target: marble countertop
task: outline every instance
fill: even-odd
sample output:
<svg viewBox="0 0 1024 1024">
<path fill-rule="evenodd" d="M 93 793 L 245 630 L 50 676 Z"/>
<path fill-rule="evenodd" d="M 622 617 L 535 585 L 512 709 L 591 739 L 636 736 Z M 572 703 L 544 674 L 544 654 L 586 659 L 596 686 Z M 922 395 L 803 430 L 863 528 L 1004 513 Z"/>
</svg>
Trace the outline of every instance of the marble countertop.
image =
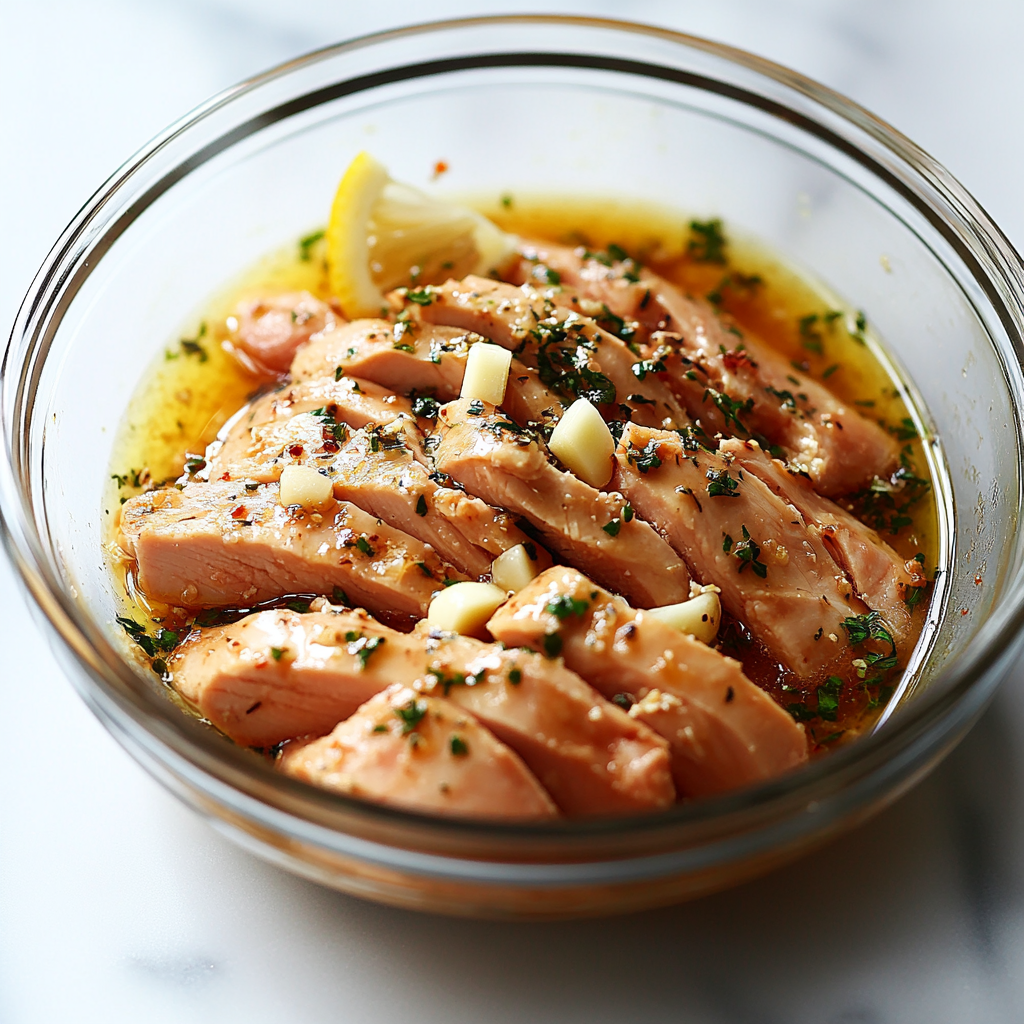
<svg viewBox="0 0 1024 1024">
<path fill-rule="evenodd" d="M 533 1021 L 884 1024 L 891 1022 L 1016 1021 L 1024 1007 L 1024 672 L 1017 671 L 965 742 L 929 779 L 877 818 L 809 858 L 740 888 L 683 906 L 614 920 L 536 925 L 465 922 L 376 907 L 288 876 L 233 847 L 164 792 L 108 736 L 61 677 L 7 564 L 0 559 L 0 690 L 6 755 L 0 778 L 0 1023 L 5 1024 L 256 1020 L 419 1022 Z M 272 64 L 346 37 L 424 19 L 423 8 L 403 1 L 361 6 L 332 0 L 38 0 L 0 5 L 0 226 L 0 318 L 6 331 L 36 268 L 69 218 L 111 171 L 157 131 L 214 92 Z M 966 184 L 1018 245 L 1024 240 L 1024 191 L 1019 187 L 1024 116 L 1024 65 L 1019 56 L 1024 9 L 1010 0 L 719 0 L 715 2 L 558 3 L 560 11 L 636 18 L 727 41 L 797 68 L 861 101 L 924 146 Z M 499 9 L 485 3 L 436 0 L 430 18 Z M 529 11 L 539 5 L 509 1 L 502 11 Z"/>
</svg>

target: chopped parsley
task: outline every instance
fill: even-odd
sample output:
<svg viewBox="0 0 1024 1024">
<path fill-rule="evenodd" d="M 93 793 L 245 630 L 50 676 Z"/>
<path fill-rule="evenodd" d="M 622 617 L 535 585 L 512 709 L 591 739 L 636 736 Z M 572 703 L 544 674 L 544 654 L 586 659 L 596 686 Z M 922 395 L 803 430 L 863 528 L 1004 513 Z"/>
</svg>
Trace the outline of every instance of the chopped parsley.
<svg viewBox="0 0 1024 1024">
<path fill-rule="evenodd" d="M 332 590 L 332 603 L 339 605 L 350 606 L 350 602 L 346 593 L 341 587 L 335 585 Z"/>
<path fill-rule="evenodd" d="M 687 245 L 687 254 L 697 262 L 723 264 L 727 262 L 726 252 L 727 240 L 722 229 L 722 222 L 719 217 L 706 221 L 691 220 L 689 224 L 690 236 Z"/>
<path fill-rule="evenodd" d="M 415 730 L 427 713 L 428 707 L 427 703 L 413 698 L 404 706 L 394 709 L 394 714 L 402 723 L 402 735 L 407 735 Z"/>
<path fill-rule="evenodd" d="M 482 401 L 474 398 L 469 404 L 467 409 L 468 415 L 478 416 L 482 415 L 484 411 L 484 405 Z"/>
<path fill-rule="evenodd" d="M 656 439 L 652 439 L 642 448 L 636 448 L 630 440 L 627 449 L 627 461 L 635 466 L 642 474 L 646 474 L 649 470 L 662 466 L 662 460 L 659 455 L 659 443 Z"/>
<path fill-rule="evenodd" d="M 467 743 L 460 736 L 453 734 L 450 739 L 450 751 L 453 756 L 466 756 L 469 751 Z"/>
<path fill-rule="evenodd" d="M 406 291 L 405 296 L 406 300 L 421 306 L 429 306 L 434 300 L 434 290 L 428 286 L 417 289 L 410 289 Z"/>
<path fill-rule="evenodd" d="M 517 667 L 513 667 L 509 672 L 508 677 L 510 684 L 515 685 L 519 685 L 522 679 L 522 671 Z"/>
<path fill-rule="evenodd" d="M 562 652 L 563 646 L 563 640 L 560 634 L 558 632 L 545 634 L 543 638 L 543 646 L 545 655 L 549 658 L 555 658 Z"/>
<path fill-rule="evenodd" d="M 602 527 L 602 530 L 611 537 L 615 537 L 619 534 L 621 527 L 621 520 L 618 518 L 614 518 Z"/>
<path fill-rule="evenodd" d="M 848 636 L 850 644 L 856 646 L 872 641 L 888 645 L 889 651 L 883 654 L 877 651 L 866 652 L 863 659 L 868 666 L 882 672 L 895 668 L 898 662 L 896 644 L 880 613 L 874 610 L 865 614 L 844 619 L 842 625 Z"/>
<path fill-rule="evenodd" d="M 356 540 L 356 546 L 361 553 L 367 556 L 371 556 L 374 555 L 374 551 L 364 533 Z"/>
<path fill-rule="evenodd" d="M 271 656 L 275 662 L 280 661 L 283 656 L 285 652 L 284 648 L 275 647 L 271 647 L 270 652 Z"/>
<path fill-rule="evenodd" d="M 355 631 L 349 631 L 344 635 L 348 644 L 347 651 L 350 655 L 357 657 L 361 670 L 365 670 L 371 656 L 385 641 L 385 637 L 367 637 Z"/>
<path fill-rule="evenodd" d="M 816 688 L 817 704 L 817 713 L 820 718 L 827 721 L 835 721 L 837 717 L 840 696 L 844 683 L 840 676 L 828 676 L 824 684 Z"/>
<path fill-rule="evenodd" d="M 750 432 L 740 418 L 740 414 L 748 414 L 753 408 L 753 397 L 749 398 L 744 402 L 739 402 L 728 395 L 709 387 L 704 391 L 703 402 L 710 398 L 715 406 L 719 409 L 723 416 L 726 429 L 732 421 L 739 432 L 746 434 Z"/>
<path fill-rule="evenodd" d="M 546 605 L 547 612 L 554 615 L 561 623 L 571 615 L 582 616 L 590 605 L 586 600 L 574 598 L 567 594 L 561 594 Z"/>
<path fill-rule="evenodd" d="M 415 392 L 412 397 L 412 411 L 415 416 L 432 420 L 437 418 L 440 405 L 434 397 L 423 395 L 415 395 Z"/>
<path fill-rule="evenodd" d="M 723 551 L 727 554 L 731 553 L 734 541 L 731 535 L 725 534 L 723 538 Z"/>
<path fill-rule="evenodd" d="M 150 658 L 154 658 L 158 653 L 165 653 L 174 649 L 182 638 L 178 632 L 162 628 L 158 628 L 153 635 L 148 634 L 145 628 L 134 620 L 128 617 L 118 616 L 116 620 L 126 632 Z"/>
<path fill-rule="evenodd" d="M 764 579 L 767 575 L 767 566 L 759 560 L 761 548 L 751 537 L 745 525 L 742 528 L 743 540 L 735 544 L 732 553 L 739 561 L 738 572 L 742 573 L 748 566 L 760 578 Z"/>
<path fill-rule="evenodd" d="M 719 470 L 709 469 L 706 474 L 708 481 L 707 492 L 710 497 L 722 497 L 733 498 L 738 497 L 739 482 L 731 477 L 727 470 Z"/>
<path fill-rule="evenodd" d="M 666 371 L 666 365 L 663 357 L 634 362 L 631 368 L 634 375 L 638 380 L 643 381 L 647 375 Z"/>
<path fill-rule="evenodd" d="M 298 244 L 300 261 L 305 262 L 309 262 L 311 258 L 311 251 L 313 246 L 318 242 L 325 237 L 325 230 L 318 230 L 301 238 Z"/>
<path fill-rule="evenodd" d="M 421 517 L 426 517 L 428 510 L 427 503 L 424 495 L 421 494 L 417 501 L 415 509 L 416 514 Z"/>
</svg>

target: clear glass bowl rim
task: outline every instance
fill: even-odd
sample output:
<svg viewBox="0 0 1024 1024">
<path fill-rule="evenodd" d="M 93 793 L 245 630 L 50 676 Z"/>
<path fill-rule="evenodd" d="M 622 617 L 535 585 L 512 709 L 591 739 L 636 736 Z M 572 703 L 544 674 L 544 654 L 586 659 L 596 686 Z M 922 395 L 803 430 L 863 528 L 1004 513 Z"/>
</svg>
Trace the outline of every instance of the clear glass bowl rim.
<svg viewBox="0 0 1024 1024">
<path fill-rule="evenodd" d="M 980 628 L 971 649 L 942 671 L 928 689 L 876 731 L 794 773 L 759 786 L 642 817 L 512 825 L 418 814 L 318 790 L 276 773 L 268 764 L 221 740 L 180 711 L 139 677 L 67 591 L 35 525 L 28 434 L 40 364 L 74 294 L 66 290 L 85 261 L 97 266 L 107 248 L 153 200 L 192 168 L 186 160 L 123 212 L 116 200 L 156 155 L 215 112 L 278 78 L 345 53 L 402 38 L 468 28 L 580 26 L 658 38 L 715 57 L 784 87 L 868 137 L 893 162 L 886 166 L 826 125 L 769 98 L 718 80 L 714 90 L 782 115 L 856 159 L 909 200 L 952 245 L 983 290 L 1007 332 L 1016 362 L 1024 367 L 1024 262 L 974 198 L 936 161 L 892 127 L 852 101 L 805 76 L 746 51 L 670 30 L 621 20 L 555 15 L 497 15 L 432 22 L 369 35 L 324 48 L 284 63 L 221 92 L 172 125 L 121 166 L 86 203 L 59 238 L 35 276 L 14 322 L 0 371 L 0 412 L 4 435 L 4 457 L 0 462 L 0 519 L 5 547 L 22 581 L 62 644 L 83 670 L 92 687 L 81 695 L 106 724 L 127 715 L 182 767 L 186 765 L 238 793 L 319 827 L 337 828 L 342 810 L 346 832 L 355 822 L 445 833 L 452 839 L 550 840 L 649 835 L 716 824 L 713 832 L 726 835 L 754 819 L 776 818 L 878 771 L 923 745 L 934 747 L 959 706 L 970 703 L 971 718 L 991 695 L 994 682 L 978 694 L 978 684 L 999 674 L 999 661 L 1024 625 L 1024 588 L 1020 575 L 1006 582 L 1007 600 Z M 646 68 L 656 76 L 714 86 L 717 80 L 652 63 Z M 501 46 L 467 59 L 467 66 L 508 66 Z M 642 74 L 640 62 L 601 57 L 599 67 Z M 1019 445 L 1021 395 L 1010 386 Z M 230 132 L 219 140 L 222 149 L 230 145 Z M 588 67 L 584 52 L 578 66 Z"/>
</svg>

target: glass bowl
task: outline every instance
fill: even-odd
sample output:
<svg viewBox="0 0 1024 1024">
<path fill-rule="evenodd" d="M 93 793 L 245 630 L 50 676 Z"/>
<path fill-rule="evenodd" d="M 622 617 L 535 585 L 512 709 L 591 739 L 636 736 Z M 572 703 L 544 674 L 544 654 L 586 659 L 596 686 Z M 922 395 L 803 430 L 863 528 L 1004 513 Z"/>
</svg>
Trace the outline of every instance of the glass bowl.
<svg viewBox="0 0 1024 1024">
<path fill-rule="evenodd" d="M 537 917 L 615 912 L 666 903 L 732 884 L 794 857 L 891 802 L 935 765 L 974 722 L 1017 653 L 1022 607 L 1020 508 L 1022 266 L 1019 257 L 971 196 L 935 162 L 891 128 L 828 89 L 759 58 L 698 39 L 622 23 L 553 16 L 464 20 L 392 32 L 323 50 L 273 70 L 214 99 L 172 127 L 112 176 L 67 228 L 39 272 L 17 318 L 3 362 L 0 488 L 6 544 L 70 679 L 101 721 L 143 766 L 226 835 L 273 863 L 348 892 L 400 905 L 462 914 Z M 891 713 L 871 734 L 769 784 L 639 818 L 513 826 L 436 818 L 347 799 L 278 775 L 268 763 L 179 711 L 157 680 L 126 660 L 116 623 L 116 585 L 105 566 L 102 489 L 119 420 L 146 367 L 217 289 L 265 254 L 322 225 L 341 168 L 367 146 L 402 180 L 423 184 L 436 159 L 448 161 L 450 188 L 495 196 L 507 191 L 626 197 L 725 217 L 865 311 L 912 383 L 946 456 L 940 498 L 953 517 L 929 643 Z"/>
</svg>

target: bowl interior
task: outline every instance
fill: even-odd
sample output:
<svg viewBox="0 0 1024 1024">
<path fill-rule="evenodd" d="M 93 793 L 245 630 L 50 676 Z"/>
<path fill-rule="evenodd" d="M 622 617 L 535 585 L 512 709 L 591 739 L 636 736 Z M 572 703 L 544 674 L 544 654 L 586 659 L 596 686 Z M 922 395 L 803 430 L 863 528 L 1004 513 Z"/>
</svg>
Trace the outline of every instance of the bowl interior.
<svg viewBox="0 0 1024 1024">
<path fill-rule="evenodd" d="M 928 688 L 941 672 L 976 655 L 1001 622 L 985 622 L 1014 592 L 1021 559 L 1016 533 L 1020 488 L 1017 400 L 1022 391 L 1015 332 L 962 224 L 954 224 L 906 186 L 910 171 L 870 133 L 817 105 L 813 96 L 704 46 L 683 53 L 677 40 L 595 26 L 553 27 L 541 48 L 526 22 L 500 32 L 468 24 L 441 43 L 399 33 L 371 47 L 330 51 L 213 104 L 192 124 L 171 133 L 96 206 L 79 234 L 72 283 L 53 286 L 44 344 L 20 392 L 26 429 L 14 457 L 29 494 L 24 508 L 41 536 L 45 557 L 63 583 L 70 613 L 97 644 L 119 645 L 117 588 L 103 556 L 107 522 L 118 510 L 100 501 L 124 407 L 150 364 L 170 342 L 192 330 L 208 298 L 268 253 L 323 225 L 340 172 L 358 151 L 369 148 L 400 179 L 430 189 L 433 164 L 446 160 L 445 191 L 488 195 L 540 193 L 644 200 L 681 211 L 665 231 L 685 231 L 686 213 L 719 216 L 811 274 L 856 309 L 863 309 L 925 410 L 942 504 L 951 517 L 933 610 L 932 657 L 920 658 L 905 700 Z M 7 379 L 7 407 L 16 384 Z"/>
</svg>

